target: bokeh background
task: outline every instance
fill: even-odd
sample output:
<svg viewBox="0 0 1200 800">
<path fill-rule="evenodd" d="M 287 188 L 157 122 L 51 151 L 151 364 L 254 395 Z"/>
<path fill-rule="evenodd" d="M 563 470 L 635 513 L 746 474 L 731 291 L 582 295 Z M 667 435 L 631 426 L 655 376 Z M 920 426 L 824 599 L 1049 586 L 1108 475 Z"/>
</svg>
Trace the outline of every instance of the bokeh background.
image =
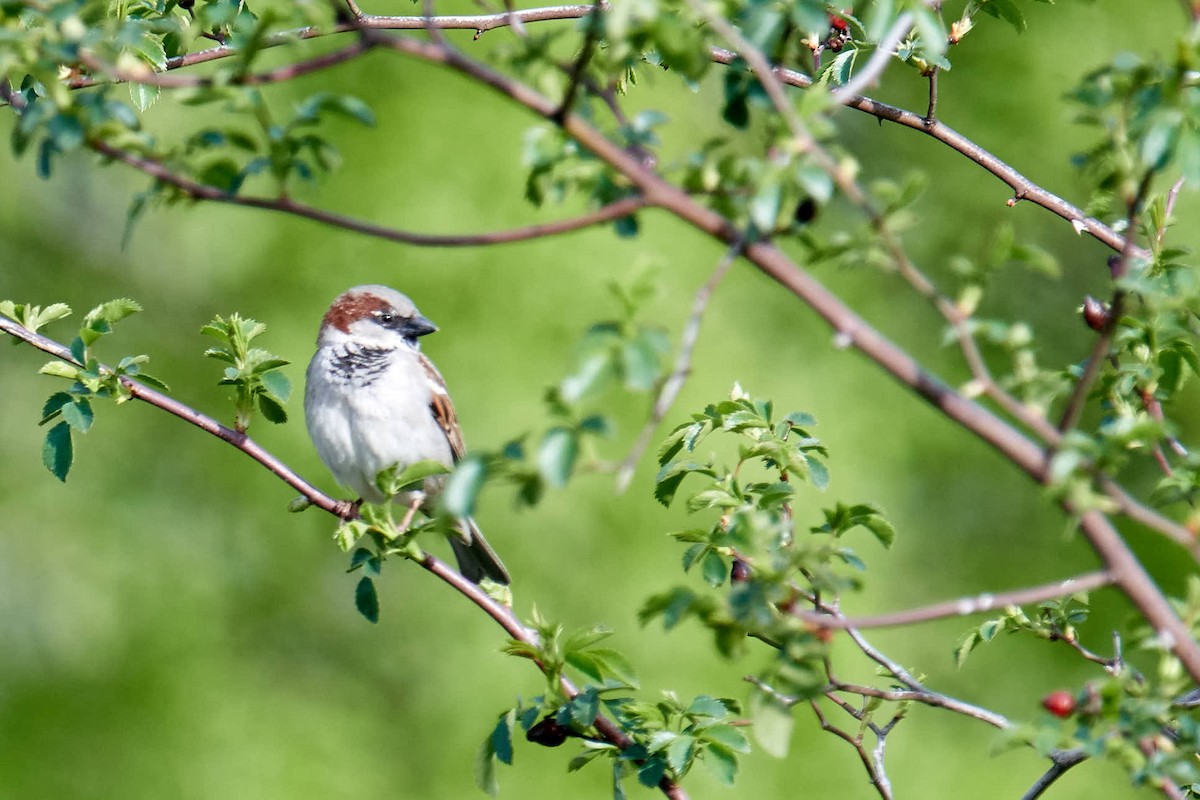
<svg viewBox="0 0 1200 800">
<path fill-rule="evenodd" d="M 471 605 L 420 570 L 398 562 L 384 571 L 381 622 L 371 626 L 353 610 L 353 583 L 323 513 L 287 514 L 294 492 L 237 451 L 145 405 L 101 406 L 65 486 L 41 467 L 40 404 L 60 385 L 35 371 L 47 359 L 28 348 L 0 347 L 0 798 L 454 798 L 479 796 L 470 776 L 475 751 L 502 709 L 543 689 L 531 665 L 502 655 L 503 633 Z M 303 430 L 300 393 L 318 322 L 330 299 L 351 284 L 382 281 L 406 291 L 444 331 L 424 341 L 451 385 L 470 445 L 490 448 L 543 425 L 542 392 L 570 369 L 573 344 L 588 324 L 616 312 L 605 285 L 654 269 L 662 290 L 648 311 L 677 337 L 695 288 L 706 279 L 722 250 L 661 213 L 643 213 L 641 237 L 620 240 L 608 229 L 498 248 L 450 250 L 404 247 L 261 211 L 193 204 L 150 212 L 122 247 L 125 208 L 147 178 L 82 156 L 63 161 L 50 181 L 37 179 L 31 159 L 0 158 L 0 297 L 42 304 L 65 300 L 81 314 L 105 298 L 131 296 L 146 307 L 102 346 L 106 357 L 145 352 L 179 399 L 228 420 L 232 411 L 198 329 L 215 315 L 236 311 L 269 323 L 266 346 L 292 361 L 292 425 L 255 424 L 251 434 L 308 478 L 334 491 Z M 881 504 L 900 531 L 892 553 L 860 540 L 868 586 L 846 608 L 863 613 L 1049 580 L 1094 566 L 1088 550 L 1030 481 L 855 354 L 834 349 L 829 331 L 801 304 L 745 264 L 736 266 L 712 302 L 689 383 L 663 430 L 739 383 L 783 409 L 813 412 L 831 452 L 832 488 L 801 497 L 809 515 L 838 500 Z M 345 166 L 304 198 L 344 213 L 416 231 L 471 233 L 575 214 L 578 206 L 533 210 L 522 198 L 521 136 L 534 119 L 458 76 L 381 52 L 362 60 L 267 93 L 277 108 L 322 85 L 359 95 L 378 113 L 375 129 L 332 123 Z M 682 513 L 653 502 L 651 465 L 644 463 L 628 493 L 614 497 L 610 475 L 581 476 L 533 510 L 514 510 L 508 490 L 488 490 L 479 520 L 515 575 L 516 609 L 527 615 L 532 606 L 572 627 L 606 622 L 640 673 L 643 692 L 747 696 L 742 677 L 766 662 L 765 651 L 725 662 L 698 628 L 639 628 L 635 612 L 648 595 L 682 582 L 679 547 L 663 534 L 682 527 Z M 941 79 L 940 117 L 1046 187 L 1082 204 L 1090 189 L 1068 160 L 1096 135 L 1074 124 L 1063 93 L 1116 52 L 1170 56 L 1179 3 L 1027 3 L 1028 33 L 984 17 Z M 838 115 L 842 141 L 863 159 L 865 177 L 899 177 L 916 168 L 932 177 L 906 241 L 917 261 L 941 276 L 951 254 L 979 255 L 1002 222 L 1061 259 L 1062 280 L 1011 270 L 993 287 L 986 313 L 1028 318 L 1042 337 L 1041 358 L 1054 365 L 1082 358 L 1092 340 L 1074 312 L 1086 292 L 1103 293 L 1106 250 L 1031 204 L 1008 208 L 1006 187 L 960 156 L 924 136 L 848 111 Z M 1039 697 L 1097 674 L 1063 648 L 1011 637 L 981 650 L 959 672 L 950 652 L 971 621 L 951 620 L 869 637 L 936 688 L 1024 720 L 1040 715 Z M 899 797 L 1019 796 L 1045 767 L 1030 750 L 1003 751 L 996 731 L 944 712 L 917 708 L 889 739 L 889 770 Z M 700 769 L 685 782 L 696 797 L 873 797 L 854 752 L 800 710 L 790 757 L 747 756 L 737 788 L 724 790 Z M 951 381 L 966 379 L 932 312 L 891 277 L 863 269 L 818 269 L 818 276 Z M 568 754 L 521 743 L 500 781 L 505 797 L 610 797 L 609 773 L 600 763 L 568 776 Z M 699 129 L 719 131 L 717 82 L 693 94 L 663 75 L 635 87 L 630 104 L 668 111 L 667 154 Z M 1098 762 L 1075 769 L 1052 790 L 1055 798 L 1141 797 L 1117 768 Z M 1187 569 L 1179 553 L 1134 530 L 1130 538 L 1172 591 Z M 1113 593 L 1097 593 L 1089 643 L 1101 651 L 1129 610 Z M 921 110 L 925 82 L 895 65 L 878 97 Z M 620 428 L 605 453 L 620 458 L 639 429 L 645 403 L 614 398 Z M 149 119 L 164 136 L 186 128 L 201 112 L 161 102 Z M 1177 241 L 1195 245 L 1196 194 L 1183 193 Z M 451 34 L 465 50 L 483 50 L 510 33 L 497 30 L 479 43 Z M 845 675 L 868 678 L 871 670 L 847 658 Z M 406 4 L 367 8 L 374 13 L 412 13 Z M 69 340 L 69 322 L 48 331 Z"/>
</svg>

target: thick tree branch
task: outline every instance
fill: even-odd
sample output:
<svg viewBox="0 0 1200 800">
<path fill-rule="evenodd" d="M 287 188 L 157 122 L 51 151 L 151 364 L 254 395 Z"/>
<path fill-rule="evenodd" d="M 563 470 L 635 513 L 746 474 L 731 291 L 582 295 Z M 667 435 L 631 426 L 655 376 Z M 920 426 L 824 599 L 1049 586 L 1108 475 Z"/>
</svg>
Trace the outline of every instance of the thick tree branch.
<svg viewBox="0 0 1200 800">
<path fill-rule="evenodd" d="M 997 416 L 959 394 L 924 369 L 912 356 L 892 343 L 771 243 L 760 241 L 746 244 L 745 255 L 758 268 L 800 298 L 830 324 L 841 342 L 854 347 L 949 418 L 992 446 L 1041 485 L 1049 481 L 1048 462 L 1043 450 Z M 1082 529 L 1118 586 L 1126 593 L 1195 679 L 1200 682 L 1200 647 L 1106 517 L 1092 510 L 1080 516 Z M 629 179 L 650 203 L 658 205 L 699 230 L 732 246 L 741 235 L 729 220 L 695 202 L 686 193 L 661 178 L 624 149 L 611 142 L 575 114 L 566 115 L 561 127 L 582 145 Z M 387 45 L 400 52 L 449 67 L 483 83 L 548 120 L 553 120 L 557 105 L 530 88 L 450 49 L 402 37 L 389 37 Z"/>
</svg>

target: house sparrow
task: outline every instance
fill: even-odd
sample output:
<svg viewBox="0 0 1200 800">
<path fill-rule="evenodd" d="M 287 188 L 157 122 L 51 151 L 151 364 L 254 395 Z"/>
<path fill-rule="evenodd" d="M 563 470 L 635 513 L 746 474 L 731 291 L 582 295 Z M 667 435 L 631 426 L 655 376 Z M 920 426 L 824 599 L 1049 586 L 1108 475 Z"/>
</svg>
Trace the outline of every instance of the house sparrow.
<svg viewBox="0 0 1200 800">
<path fill-rule="evenodd" d="M 461 430 L 443 378 L 428 358 L 420 352 L 418 338 L 438 330 L 403 293 L 379 284 L 353 287 L 338 297 L 324 315 L 317 341 L 318 346 L 306 372 L 305 412 L 308 431 L 321 459 L 340 483 L 358 493 L 361 500 L 377 503 L 387 499 L 374 484 L 377 473 L 396 464 L 401 469 L 423 460 L 436 460 L 450 467 L 465 451 Z M 509 573 L 470 518 L 458 522 L 460 536 L 449 538 L 463 576 L 476 583 L 486 577 L 503 584 L 511 583 Z M 426 477 L 422 491 L 403 492 L 392 499 L 397 502 L 429 509 L 445 485 L 446 475 Z"/>
</svg>

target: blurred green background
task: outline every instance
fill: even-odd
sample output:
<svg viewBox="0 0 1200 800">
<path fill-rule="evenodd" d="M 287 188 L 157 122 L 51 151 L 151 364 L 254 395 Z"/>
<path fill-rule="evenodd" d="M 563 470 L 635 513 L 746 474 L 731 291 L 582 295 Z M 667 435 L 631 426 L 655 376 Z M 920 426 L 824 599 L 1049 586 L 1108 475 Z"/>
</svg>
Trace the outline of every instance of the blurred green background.
<svg viewBox="0 0 1200 800">
<path fill-rule="evenodd" d="M 45 356 L 5 345 L 0 351 L 4 406 L 0 429 L 0 798 L 451 798 L 479 796 L 470 776 L 475 751 L 501 710 L 543 688 L 530 664 L 500 655 L 503 633 L 474 607 L 420 570 L 397 561 L 384 572 L 379 626 L 354 612 L 353 585 L 325 514 L 285 512 L 295 493 L 240 453 L 148 406 L 101 407 L 65 486 L 41 467 L 40 405 L 60 384 L 35 372 Z M 444 331 L 424 341 L 452 388 L 469 444 L 489 449 L 542 424 L 542 392 L 570 369 L 573 343 L 589 324 L 616 312 L 605 285 L 656 269 L 663 290 L 648 311 L 678 336 L 694 289 L 706 279 L 722 250 L 661 213 L 642 213 L 642 236 L 622 241 L 608 229 L 499 248 L 451 250 L 403 247 L 269 213 L 203 204 L 150 212 L 121 247 L 125 208 L 146 178 L 80 155 L 63 162 L 50 182 L 37 179 L 31 159 L 0 161 L 0 297 L 42 304 L 65 300 L 80 314 L 103 299 L 130 296 L 146 307 L 102 344 L 104 357 L 146 352 L 177 398 L 228 421 L 232 413 L 198 329 L 215 315 L 236 311 L 269 323 L 265 346 L 293 361 L 292 425 L 256 424 L 250 433 L 312 481 L 334 491 L 303 430 L 300 393 L 319 318 L 335 294 L 359 282 L 385 282 L 406 291 Z M 893 553 L 857 542 L 870 567 L 867 590 L 847 600 L 848 611 L 864 613 L 1051 580 L 1095 565 L 1087 548 L 1028 480 L 854 353 L 834 350 L 830 333 L 802 304 L 741 263 L 713 298 L 690 381 L 663 430 L 739 383 L 783 409 L 813 412 L 831 452 L 832 488 L 800 495 L 802 525 L 837 500 L 881 503 L 900 531 Z M 530 115 L 453 74 L 382 52 L 267 93 L 278 109 L 323 85 L 367 99 L 379 116 L 377 128 L 332 124 L 345 167 L 303 198 L 328 209 L 419 232 L 477 232 L 562 217 L 579 207 L 531 209 L 522 198 L 521 137 Z M 684 517 L 653 502 L 650 464 L 643 464 L 630 491 L 614 498 L 610 476 L 584 475 L 531 511 L 515 511 L 508 490 L 488 490 L 478 518 L 515 576 L 516 609 L 525 616 L 532 606 L 572 627 L 606 622 L 639 671 L 646 698 L 664 690 L 746 697 L 742 676 L 764 664 L 766 651 L 730 663 L 714 656 L 703 631 L 639 628 L 635 613 L 646 596 L 681 582 L 680 547 L 666 537 Z M 1080 204 L 1090 190 L 1068 161 L 1096 135 L 1073 124 L 1062 94 L 1119 50 L 1170 56 L 1180 4 L 1164 1 L 1023 4 L 1031 23 L 1026 35 L 985 17 L 941 78 L 940 117 L 1041 184 Z M 1086 292 L 1104 293 L 1106 250 L 1032 204 L 1006 208 L 1007 188 L 957 154 L 921 135 L 848 111 L 837 116 L 843 142 L 863 159 L 865 179 L 925 169 L 932 178 L 906 242 L 917 261 L 941 277 L 949 255 L 980 253 L 1003 221 L 1062 260 L 1061 282 L 1014 270 L 995 286 L 985 313 L 1028 318 L 1042 336 L 1046 364 L 1082 359 L 1092 340 L 1074 312 Z M 868 637 L 938 689 L 1023 720 L 1040 715 L 1039 697 L 1095 676 L 1095 669 L 1056 646 L 1010 638 L 983 649 L 957 672 L 950 651 L 971 621 L 953 620 Z M 889 771 L 899 797 L 1020 796 L 1045 766 L 1030 750 L 1002 751 L 996 731 L 941 711 L 917 708 L 889 739 Z M 790 758 L 749 755 L 736 790 L 722 789 L 701 769 L 684 782 L 694 796 L 874 797 L 855 754 L 800 709 Z M 932 312 L 894 279 L 865 268 L 817 271 L 871 320 L 954 382 L 966 377 Z M 566 774 L 567 753 L 523 744 L 500 778 L 504 797 L 610 797 L 606 767 Z M 629 103 L 668 111 L 667 158 L 698 129 L 717 130 L 718 83 L 694 94 L 662 75 L 635 87 Z M 1052 789 L 1055 798 L 1140 796 L 1113 765 L 1082 765 Z M 1111 593 L 1097 593 L 1088 643 L 1102 651 L 1129 609 Z M 1173 591 L 1186 568 L 1177 552 L 1133 531 L 1133 543 Z M 894 65 L 879 98 L 923 110 L 925 82 Z M 619 459 L 641 426 L 642 400 L 619 402 L 620 431 L 605 453 Z M 158 131 L 186 130 L 206 110 L 181 110 L 166 101 L 149 116 Z M 1180 199 L 1178 242 L 1196 245 L 1194 193 Z M 466 33 L 450 37 L 471 53 L 511 34 L 496 30 L 474 45 Z M 842 677 L 871 677 L 848 649 Z M 366 8 L 369 12 L 411 14 L 408 4 Z M 69 340 L 69 322 L 48 331 Z"/>
</svg>

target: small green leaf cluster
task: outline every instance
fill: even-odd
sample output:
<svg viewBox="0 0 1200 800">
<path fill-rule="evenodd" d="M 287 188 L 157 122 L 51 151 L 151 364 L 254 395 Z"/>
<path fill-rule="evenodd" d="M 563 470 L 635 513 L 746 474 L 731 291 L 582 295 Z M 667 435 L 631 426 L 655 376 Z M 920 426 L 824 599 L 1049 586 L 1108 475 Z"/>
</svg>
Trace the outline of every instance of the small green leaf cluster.
<svg viewBox="0 0 1200 800">
<path fill-rule="evenodd" d="M 201 329 L 201 333 L 217 340 L 220 344 L 205 351 L 205 356 L 228 364 L 218 385 L 233 386 L 235 391 L 235 429 L 243 433 L 252 421 L 256 407 L 268 421 L 278 424 L 287 421 L 286 404 L 291 392 L 290 380 L 279 370 L 290 362 L 263 349 L 251 346 L 251 342 L 266 332 L 266 325 L 252 319 L 244 318 L 235 312 L 226 318 L 219 315 Z"/>
<path fill-rule="evenodd" d="M 540 434 L 533 446 L 528 435 L 516 438 L 494 452 L 474 451 L 458 464 L 441 498 L 444 511 L 457 516 L 471 516 L 480 490 L 488 480 L 498 480 L 515 486 L 517 503 L 526 507 L 539 503 L 547 488 L 560 489 L 578 472 L 604 467 L 596 451 L 598 440 L 609 437 L 615 425 L 609 415 L 598 410 L 611 407 L 610 398 L 615 391 L 643 394 L 658 388 L 665 374 L 670 345 L 664 328 L 646 320 L 645 308 L 657 291 L 654 273 L 643 271 L 627 282 L 612 281 L 608 287 L 620 310 L 615 318 L 595 323 L 583 334 L 568 375 L 546 391 L 545 402 L 553 424 Z"/>
<path fill-rule="evenodd" d="M 1196 88 L 1196 72 L 1200 57 L 1193 46 L 1176 48 L 1174 61 L 1146 61 L 1130 53 L 1121 54 L 1110 63 L 1088 74 L 1068 96 L 1079 105 L 1077 121 L 1103 130 L 1103 138 L 1089 150 L 1075 157 L 1075 162 L 1095 178 L 1099 190 L 1090 203 L 1094 214 L 1112 213 L 1122 218 L 1139 194 L 1144 176 L 1176 167 L 1190 186 L 1200 184 L 1200 95 Z M 1120 205 L 1112 208 L 1114 198 Z"/>
<path fill-rule="evenodd" d="M 866 569 L 863 560 L 844 542 L 847 534 L 861 527 L 887 548 L 896 533 L 879 509 L 869 504 L 838 504 L 823 510 L 821 522 L 797 537 L 793 518 L 796 486 L 801 480 L 823 490 L 829 483 L 825 448 L 808 430 L 817 423 L 809 414 L 793 412 L 776 421 L 772 403 L 751 398 L 736 386 L 730 399 L 709 406 L 672 431 L 660 451 L 655 495 L 665 505 L 672 504 L 686 479 L 701 480 L 685 499 L 689 513 L 717 512 L 712 525 L 672 534 L 687 546 L 681 559 L 685 572 L 697 567 L 708 591 L 681 586 L 648 598 L 639 615 L 644 623 L 660 617 L 668 629 L 691 617 L 712 631 L 718 651 L 729 657 L 743 652 L 750 637 L 774 647 L 775 659 L 759 674 L 761 683 L 786 696 L 811 697 L 823 687 L 828 636 L 790 612 L 799 604 L 833 602 L 843 592 L 859 585 L 852 573 Z M 763 727 L 772 753 L 784 751 L 790 726 L 777 724 L 787 709 L 774 693 L 756 700 L 754 708 L 770 721 Z M 738 443 L 734 467 L 718 466 L 715 458 L 697 460 L 698 447 L 715 433 L 733 437 Z"/>
<path fill-rule="evenodd" d="M 74 460 L 73 436 L 88 433 L 94 422 L 93 398 L 109 398 L 120 404 L 130 398 L 130 391 L 122 379 L 135 378 L 152 387 L 166 389 L 165 384 L 140 370 L 149 359 L 147 355 L 121 357 L 116 367 L 110 368 L 101 364 L 94 354 L 93 347 L 99 339 L 112 332 L 113 325 L 142 308 L 130 299 L 117 299 L 100 304 L 87 313 L 76 337 L 70 345 L 70 357 L 48 362 L 38 370 L 44 374 L 67 379 L 72 382 L 69 389 L 52 394 L 44 405 L 40 425 L 56 422 L 47 432 L 43 445 L 42 462 L 58 479 L 65 482 Z M 0 300 L 0 312 L 35 332 L 42 326 L 66 317 L 72 312 L 66 304 L 56 303 L 45 308 Z"/>
<path fill-rule="evenodd" d="M 331 172 L 340 165 L 340 154 L 327 139 L 310 131 L 330 113 L 368 125 L 374 124 L 374 114 L 366 104 L 353 96 L 323 91 L 314 93 L 298 104 L 289 119 L 277 121 L 262 92 L 256 89 L 205 89 L 185 96 L 184 102 L 195 106 L 224 100 L 227 113 L 249 118 L 253 125 L 251 134 L 235 124 L 201 129 L 187 139 L 182 150 L 183 166 L 200 182 L 232 195 L 238 193 L 247 179 L 258 174 L 269 175 L 278 194 L 286 194 L 295 177 L 312 183 L 319 172 Z"/>
<path fill-rule="evenodd" d="M 359 504 L 359 516 L 343 521 L 334 534 L 334 541 L 342 551 L 350 554 L 351 558 L 347 573 L 362 570 L 364 574 L 355 587 L 355 607 L 371 623 L 377 623 L 379 618 L 379 603 L 375 579 L 381 574 L 383 562 L 393 555 L 418 561 L 425 556 L 416 539 L 422 534 L 432 532 L 452 536 L 458 535 L 452 519 L 438 516 L 411 521 L 403 529 L 394 516 L 395 506 L 390 502 L 379 504 Z M 400 469 L 395 466 L 384 469 L 376 477 L 376 486 L 388 498 L 406 491 L 420 491 L 427 478 L 448 473 L 449 469 L 439 461 L 423 460 Z"/>
<path fill-rule="evenodd" d="M 961 668 L 969 656 L 976 648 L 993 640 L 1001 633 L 1029 633 L 1043 639 L 1073 642 L 1078 640 L 1077 627 L 1087 620 L 1089 612 L 1089 599 L 1087 593 L 1076 593 L 1064 598 L 1043 602 L 1037 606 L 1037 613 L 1031 618 L 1018 606 L 1007 607 L 1003 615 L 984 622 L 964 635 L 954 650 L 955 663 Z"/>
<path fill-rule="evenodd" d="M 1030 745 L 1047 756 L 1055 750 L 1078 750 L 1089 757 L 1109 759 L 1123 768 L 1134 785 L 1200 787 L 1200 769 L 1194 757 L 1200 749 L 1200 722 L 1195 712 L 1200 705 L 1185 670 L 1158 633 L 1147 627 L 1133 631 L 1133 650 L 1157 660 L 1155 671 L 1147 675 L 1128 662 L 1119 650 L 1112 658 L 1102 658 L 1082 646 L 1080 629 L 1088 618 L 1088 595 L 1082 593 L 1040 604 L 1032 615 L 1015 606 L 965 634 L 954 653 L 960 667 L 975 648 L 992 641 L 1001 633 L 1027 633 L 1048 641 L 1065 641 L 1105 668 L 1106 677 L 1084 683 L 1066 709 L 1014 727 L 1006 736 L 1012 745 Z M 1174 608 L 1194 632 L 1200 629 L 1200 577 L 1189 576 L 1185 598 L 1171 600 Z"/>
<path fill-rule="evenodd" d="M 668 691 L 658 701 L 640 701 L 627 694 L 638 686 L 636 675 L 623 654 L 610 648 L 596 646 L 613 635 L 609 629 L 599 626 L 567 634 L 561 626 L 548 621 L 535 611 L 530 625 L 537 634 L 536 643 L 512 640 L 505 651 L 538 662 L 546 676 L 548 690 L 528 704 L 521 703 L 502 714 L 495 729 L 482 744 L 476 763 L 477 784 L 494 796 L 498 788 L 494 767 L 496 762 L 512 764 L 514 726 L 519 723 L 529 741 L 556 748 L 570 738 L 578 739 L 583 748 L 569 763 L 568 770 L 575 771 L 601 757 L 611 759 L 615 798 L 624 796 L 623 780 L 634 776 L 643 786 L 656 787 L 665 776 L 678 781 L 699 762 L 721 781 L 732 785 L 737 771 L 737 756 L 750 750 L 749 742 L 736 725 L 740 707 L 734 700 L 700 696 L 685 704 Z M 594 726 L 598 715 L 608 714 L 631 741 L 623 748 L 601 737 Z M 586 680 L 574 697 L 564 694 L 562 682 L 569 667 Z"/>
<path fill-rule="evenodd" d="M 1016 0 L 970 0 L 965 6 L 962 16 L 953 26 L 953 39 L 956 44 L 964 36 L 974 28 L 975 20 L 980 12 L 1009 23 L 1018 32 L 1024 32 L 1027 27 L 1025 15 Z M 1052 4 L 1054 0 L 1037 0 L 1037 2 Z"/>
<path fill-rule="evenodd" d="M 573 759 L 568 768 L 579 769 L 600 755 L 608 755 L 616 759 L 614 766 L 614 796 L 618 790 L 621 778 L 633 774 L 643 786 L 654 787 L 667 775 L 678 781 L 699 763 L 722 784 L 733 785 L 737 776 L 739 755 L 750 752 L 750 743 L 738 726 L 741 709 L 737 700 L 700 695 L 689 702 L 682 702 L 673 692 L 665 692 L 660 700 L 653 702 L 624 699 L 611 704 L 610 709 L 619 724 L 634 740 L 634 745 L 618 752 L 611 745 L 589 747 Z"/>
<path fill-rule="evenodd" d="M 311 181 L 319 171 L 335 170 L 340 159 L 334 144 L 312 131 L 330 112 L 372 125 L 374 116 L 363 102 L 351 96 L 320 91 L 301 101 L 289 119 L 276 122 L 261 91 L 245 84 L 261 51 L 276 44 L 282 31 L 332 23 L 332 8 L 328 3 L 305 0 L 296 3 L 264 2 L 250 5 L 234 0 L 202 0 L 184 5 L 170 0 L 126 0 L 115 4 L 89 0 L 56 0 L 38 4 L 21 3 L 0 5 L 0 80 L 15 87 L 10 105 L 18 117 L 12 133 L 12 149 L 19 156 L 36 145 L 38 172 L 48 178 L 58 156 L 101 142 L 141 158 L 151 160 L 212 189 L 235 195 L 250 176 L 269 175 L 278 194 L 286 195 L 293 178 Z M 235 120 L 197 130 L 180 143 L 160 140 L 143 126 L 143 118 L 162 92 L 158 76 L 201 45 L 214 40 L 230 48 L 236 56 L 219 60 L 206 77 L 191 83 L 184 77 L 175 94 L 184 105 L 195 106 L 221 102 L 227 115 L 252 119 L 251 133 Z M 152 204 L 177 202 L 190 194 L 166 181 L 157 181 L 130 206 L 131 224 Z M 115 79 L 128 83 L 129 100 L 118 98 Z"/>
</svg>

